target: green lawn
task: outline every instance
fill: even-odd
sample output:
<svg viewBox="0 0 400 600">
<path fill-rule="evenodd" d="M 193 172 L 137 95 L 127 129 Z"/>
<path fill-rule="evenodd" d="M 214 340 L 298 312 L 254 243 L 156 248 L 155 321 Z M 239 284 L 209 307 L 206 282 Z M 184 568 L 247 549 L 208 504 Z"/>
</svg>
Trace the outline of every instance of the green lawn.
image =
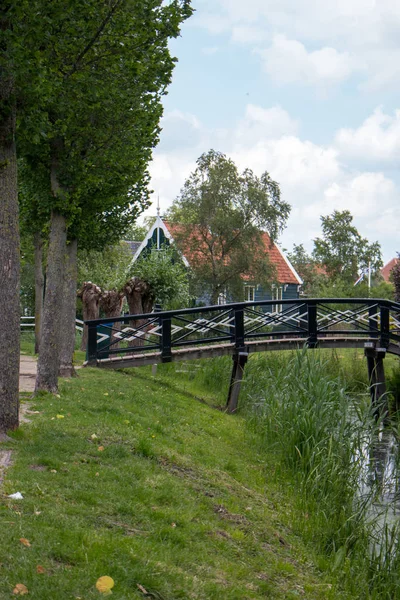
<svg viewBox="0 0 400 600">
<path fill-rule="evenodd" d="M 13 441 L 2 446 L 13 450 L 13 465 L 7 472 L 3 484 L 0 517 L 2 540 L 0 548 L 0 599 L 12 598 L 15 585 L 21 583 L 27 586 L 31 600 L 86 600 L 102 596 L 95 586 L 97 578 L 107 575 L 114 579 L 113 597 L 117 599 L 154 598 L 169 600 L 181 598 L 239 600 L 259 598 L 313 599 L 346 598 L 334 588 L 334 582 L 316 570 L 318 559 L 291 530 L 293 519 L 290 487 L 282 488 L 274 475 L 274 461 L 256 453 L 259 441 L 251 434 L 240 416 L 229 416 L 192 396 L 188 387 L 181 391 L 179 373 L 170 384 L 162 378 L 162 366 L 155 380 L 147 369 L 122 373 L 82 369 L 79 378 L 62 382 L 59 397 L 45 395 L 32 401 L 30 409 L 38 412 L 13 435 Z M 20 501 L 9 499 L 8 495 L 18 491 L 25 497 Z M 23 545 L 21 538 L 29 540 L 30 546 Z M 216 404 L 209 393 L 207 402 Z"/>
</svg>

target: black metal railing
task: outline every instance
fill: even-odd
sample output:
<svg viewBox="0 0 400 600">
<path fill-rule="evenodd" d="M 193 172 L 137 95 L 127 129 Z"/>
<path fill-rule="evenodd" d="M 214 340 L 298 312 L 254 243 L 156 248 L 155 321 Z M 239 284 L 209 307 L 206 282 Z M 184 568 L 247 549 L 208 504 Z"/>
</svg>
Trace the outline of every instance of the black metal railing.
<svg viewBox="0 0 400 600">
<path fill-rule="evenodd" d="M 292 299 L 279 301 L 280 311 L 276 311 L 276 302 L 268 301 L 227 304 L 222 306 L 210 306 L 159 312 L 88 321 L 88 348 L 87 355 L 88 363 L 93 365 L 106 358 L 134 356 L 151 352 L 159 353 L 163 362 L 169 362 L 174 350 L 192 347 L 212 347 L 220 344 L 231 345 L 233 349 L 239 351 L 252 342 L 282 339 L 290 339 L 301 342 L 311 348 L 317 346 L 319 341 L 331 338 L 359 338 L 374 342 L 382 348 L 389 348 L 391 343 L 400 346 L 400 304 L 381 299 L 351 299 L 332 298 L 328 299 Z"/>
</svg>

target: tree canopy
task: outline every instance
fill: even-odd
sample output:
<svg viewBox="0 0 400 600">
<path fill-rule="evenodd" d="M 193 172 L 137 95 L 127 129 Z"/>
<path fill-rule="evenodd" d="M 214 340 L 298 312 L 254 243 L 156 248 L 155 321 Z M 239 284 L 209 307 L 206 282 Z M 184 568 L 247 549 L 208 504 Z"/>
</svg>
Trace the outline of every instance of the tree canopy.
<svg viewBox="0 0 400 600">
<path fill-rule="evenodd" d="M 353 223 L 353 217 L 349 210 L 341 211 L 335 211 L 330 215 L 321 217 L 322 229 L 322 238 L 315 238 L 314 244 L 313 258 L 323 266 L 330 279 L 339 279 L 348 283 L 353 283 L 357 280 L 359 272 L 370 267 L 372 273 L 377 273 L 383 265 L 382 261 L 380 244 L 376 242 L 370 243 L 367 239 L 362 237 Z"/>
<path fill-rule="evenodd" d="M 139 278 L 149 285 L 152 294 L 156 302 L 160 303 L 164 310 L 178 307 L 181 308 L 187 306 L 190 300 L 188 272 L 175 249 L 164 245 L 161 249 L 152 248 L 144 257 L 140 257 L 133 265 L 131 269 L 131 275 Z"/>
<path fill-rule="evenodd" d="M 167 214 L 167 219 L 177 226 L 174 231 L 174 237 L 178 245 L 184 241 L 190 245 L 191 258 L 190 263 L 194 278 L 201 288 L 202 293 L 208 292 L 212 302 L 216 302 L 219 295 L 227 292 L 240 299 L 243 293 L 243 278 L 255 280 L 259 283 L 273 280 L 274 271 L 265 255 L 262 237 L 263 231 L 267 231 L 271 240 L 275 240 L 284 227 L 290 212 L 290 206 L 282 200 L 278 183 L 273 180 L 266 170 L 259 178 L 249 168 L 240 173 L 233 161 L 220 152 L 212 150 L 199 156 L 196 169 L 186 181 L 183 188 Z"/>
</svg>

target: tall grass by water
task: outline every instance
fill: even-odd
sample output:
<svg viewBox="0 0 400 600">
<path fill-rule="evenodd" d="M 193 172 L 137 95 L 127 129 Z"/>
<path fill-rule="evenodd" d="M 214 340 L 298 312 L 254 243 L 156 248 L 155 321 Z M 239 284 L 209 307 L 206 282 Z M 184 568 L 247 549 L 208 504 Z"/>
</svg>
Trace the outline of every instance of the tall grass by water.
<svg viewBox="0 0 400 600">
<path fill-rule="evenodd" d="M 273 472 L 277 481 L 291 490 L 293 501 L 293 522 L 296 529 L 321 556 L 321 567 L 330 571 L 341 580 L 344 589 L 362 599 L 400 599 L 400 539 L 398 522 L 390 507 L 379 503 L 381 482 L 370 474 L 379 470 L 378 455 L 374 452 L 381 424 L 373 418 L 367 386 L 367 368 L 360 353 L 343 351 L 341 355 L 336 352 L 301 351 L 294 353 L 271 353 L 251 357 L 246 369 L 241 395 L 241 414 L 245 416 L 250 428 L 258 433 L 258 457 L 264 456 L 268 478 Z M 205 389 L 212 389 L 222 404 L 226 397 L 231 359 L 222 358 L 214 361 L 203 361 L 200 368 L 188 367 L 188 377 Z"/>
</svg>

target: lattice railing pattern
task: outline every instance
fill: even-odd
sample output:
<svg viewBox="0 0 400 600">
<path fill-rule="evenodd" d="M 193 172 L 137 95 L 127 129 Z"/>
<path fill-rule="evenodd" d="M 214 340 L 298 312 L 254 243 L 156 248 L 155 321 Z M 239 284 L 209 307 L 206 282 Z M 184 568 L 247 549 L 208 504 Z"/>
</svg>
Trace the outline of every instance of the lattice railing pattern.
<svg viewBox="0 0 400 600">
<path fill-rule="evenodd" d="M 195 346 L 209 346 L 221 344 L 231 344 L 238 349 L 253 341 L 276 339 L 294 339 L 313 347 L 318 344 L 318 340 L 336 336 L 357 337 L 375 340 L 385 348 L 391 343 L 400 345 L 400 305 L 385 300 L 365 299 L 298 299 L 294 300 L 282 300 L 280 304 L 281 310 L 277 311 L 276 303 L 268 302 L 242 303 L 153 313 L 145 315 L 130 315 L 115 319 L 101 319 L 89 322 L 89 360 L 101 359 L 114 355 L 124 356 L 137 353 L 160 352 L 167 361 L 173 349 Z"/>
</svg>

